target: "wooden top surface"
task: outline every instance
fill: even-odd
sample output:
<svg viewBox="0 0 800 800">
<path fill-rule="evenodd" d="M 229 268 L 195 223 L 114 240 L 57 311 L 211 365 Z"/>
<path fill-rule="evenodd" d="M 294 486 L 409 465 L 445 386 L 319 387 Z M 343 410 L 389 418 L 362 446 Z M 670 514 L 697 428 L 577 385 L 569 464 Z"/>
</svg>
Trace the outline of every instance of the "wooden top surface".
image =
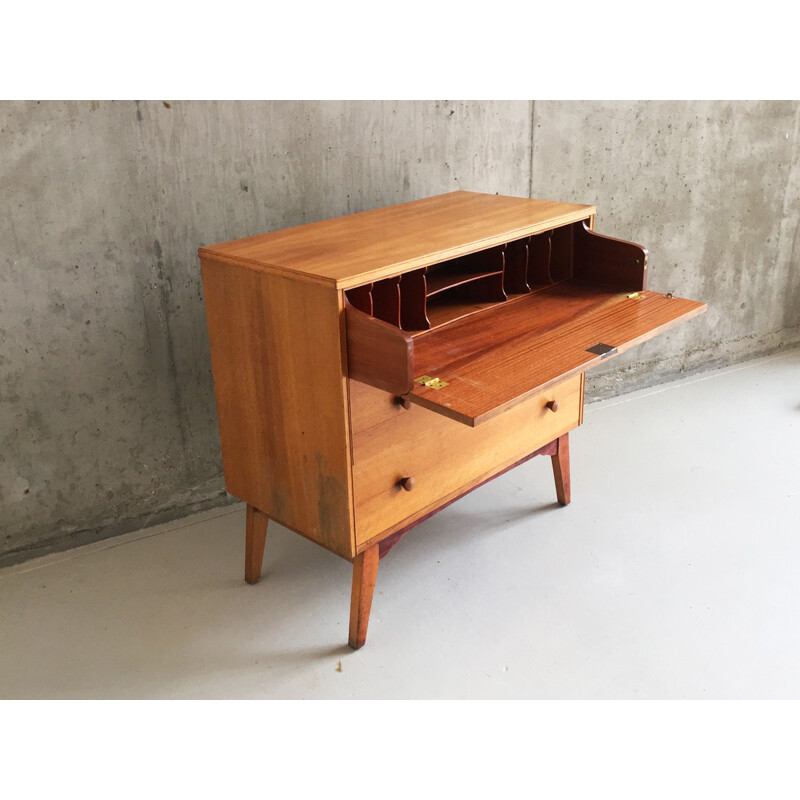
<svg viewBox="0 0 800 800">
<path fill-rule="evenodd" d="M 649 291 L 639 293 L 639 300 L 617 291 L 599 291 L 595 288 L 567 281 L 508 303 L 504 307 L 445 326 L 415 339 L 415 377 L 426 375 L 444 380 L 448 385 L 438 390 L 415 383 L 410 400 L 470 425 L 475 425 L 555 383 L 599 364 L 603 358 L 587 349 L 601 343 L 616 348 L 616 355 L 706 310 L 706 304 Z"/>
<path fill-rule="evenodd" d="M 296 279 L 345 289 L 483 249 L 550 228 L 587 218 L 596 213 L 594 206 L 459 191 L 205 247 L 199 250 L 200 256 L 244 264 L 258 270 L 285 274 Z"/>
</svg>

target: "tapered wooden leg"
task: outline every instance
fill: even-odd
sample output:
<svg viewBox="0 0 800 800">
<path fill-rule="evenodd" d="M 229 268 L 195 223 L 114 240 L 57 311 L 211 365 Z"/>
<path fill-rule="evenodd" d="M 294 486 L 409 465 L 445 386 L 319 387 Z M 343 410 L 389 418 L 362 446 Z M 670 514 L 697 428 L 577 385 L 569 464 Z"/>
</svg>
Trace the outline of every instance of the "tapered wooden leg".
<svg viewBox="0 0 800 800">
<path fill-rule="evenodd" d="M 248 584 L 255 584 L 260 580 L 269 518 L 249 503 L 246 510 L 246 543 L 245 566 L 245 579 Z"/>
<path fill-rule="evenodd" d="M 356 556 L 353 567 L 353 578 L 351 600 L 349 636 L 349 644 L 352 649 L 359 649 L 365 644 L 372 600 L 379 563 L 379 546 L 376 544 Z"/>
<path fill-rule="evenodd" d="M 557 439 L 557 453 L 551 457 L 554 474 L 558 503 L 563 506 L 569 504 L 570 500 L 570 477 L 569 454 L 569 439 L 567 433 Z"/>
</svg>

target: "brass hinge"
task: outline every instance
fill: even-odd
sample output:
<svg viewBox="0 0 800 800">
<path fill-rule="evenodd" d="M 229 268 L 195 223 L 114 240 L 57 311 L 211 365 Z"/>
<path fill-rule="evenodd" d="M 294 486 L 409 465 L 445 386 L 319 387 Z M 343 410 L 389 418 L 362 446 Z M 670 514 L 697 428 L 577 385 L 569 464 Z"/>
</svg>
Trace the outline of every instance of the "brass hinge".
<svg viewBox="0 0 800 800">
<path fill-rule="evenodd" d="M 425 375 L 415 379 L 416 384 L 417 383 L 433 389 L 438 390 L 448 385 L 448 382 L 443 381 L 438 378 Z"/>
<path fill-rule="evenodd" d="M 643 299 L 644 295 L 638 292 L 634 292 L 626 295 L 627 299 Z"/>
</svg>

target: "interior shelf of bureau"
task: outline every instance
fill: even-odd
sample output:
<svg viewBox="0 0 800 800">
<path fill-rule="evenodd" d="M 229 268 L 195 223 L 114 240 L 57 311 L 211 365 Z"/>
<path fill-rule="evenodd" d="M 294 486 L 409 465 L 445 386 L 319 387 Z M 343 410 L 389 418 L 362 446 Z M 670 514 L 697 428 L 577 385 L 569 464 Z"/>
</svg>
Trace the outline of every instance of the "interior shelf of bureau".
<svg viewBox="0 0 800 800">
<path fill-rule="evenodd" d="M 399 276 L 346 292 L 349 303 L 347 320 L 349 376 L 389 391 L 466 424 L 474 426 L 527 397 L 659 333 L 677 322 L 705 311 L 704 304 L 645 291 L 647 251 L 641 246 L 593 233 L 584 223 L 577 223 Z M 384 303 L 384 295 L 391 295 L 391 304 Z"/>
<path fill-rule="evenodd" d="M 482 263 L 482 259 L 469 258 L 465 259 L 457 259 L 432 268 L 427 268 L 425 273 L 426 299 L 429 304 L 432 297 L 443 292 L 461 287 L 468 288 L 467 284 L 484 283 L 486 279 L 491 279 L 503 274 L 502 266 L 498 269 L 491 270 L 491 264 Z M 493 282 L 502 285 L 502 280 Z"/>
<path fill-rule="evenodd" d="M 577 222 L 425 267 L 348 290 L 347 300 L 360 311 L 412 333 L 417 333 L 444 325 L 517 297 L 569 280 L 578 279 L 628 286 L 632 289 L 643 288 L 647 252 L 640 246 L 596 234 L 583 222 Z"/>
</svg>

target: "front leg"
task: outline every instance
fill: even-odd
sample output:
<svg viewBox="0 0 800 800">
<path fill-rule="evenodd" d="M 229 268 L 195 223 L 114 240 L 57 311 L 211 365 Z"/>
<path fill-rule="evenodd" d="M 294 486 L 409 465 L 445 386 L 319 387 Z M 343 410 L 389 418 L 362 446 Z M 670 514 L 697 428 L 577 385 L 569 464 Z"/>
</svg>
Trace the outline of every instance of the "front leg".
<svg viewBox="0 0 800 800">
<path fill-rule="evenodd" d="M 558 503 L 563 506 L 569 504 L 570 500 L 570 476 L 569 453 L 569 438 L 567 433 L 557 439 L 557 453 L 551 456 L 555 480 Z"/>
<path fill-rule="evenodd" d="M 353 577 L 351 599 L 349 638 L 349 646 L 356 650 L 360 648 L 365 644 L 371 606 L 377 574 L 379 561 L 379 545 L 376 544 L 357 555 L 353 563 Z"/>
</svg>

